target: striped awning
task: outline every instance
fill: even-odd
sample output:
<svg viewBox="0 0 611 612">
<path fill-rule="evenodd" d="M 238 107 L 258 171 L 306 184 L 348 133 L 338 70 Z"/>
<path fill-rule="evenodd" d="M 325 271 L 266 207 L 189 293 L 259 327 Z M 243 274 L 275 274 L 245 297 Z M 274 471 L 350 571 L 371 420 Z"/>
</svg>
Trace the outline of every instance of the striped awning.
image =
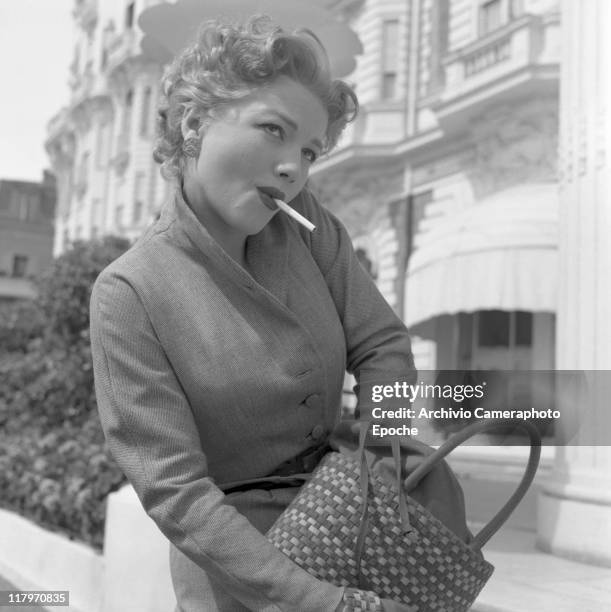
<svg viewBox="0 0 611 612">
<path fill-rule="evenodd" d="M 501 192 L 455 212 L 440 213 L 438 217 L 425 219 L 424 230 L 416 236 L 416 247 L 410 258 L 406 279 L 404 320 L 409 327 L 440 315 L 491 309 L 556 312 L 558 269 L 557 247 L 558 241 L 558 189 L 556 184 L 529 184 Z"/>
</svg>

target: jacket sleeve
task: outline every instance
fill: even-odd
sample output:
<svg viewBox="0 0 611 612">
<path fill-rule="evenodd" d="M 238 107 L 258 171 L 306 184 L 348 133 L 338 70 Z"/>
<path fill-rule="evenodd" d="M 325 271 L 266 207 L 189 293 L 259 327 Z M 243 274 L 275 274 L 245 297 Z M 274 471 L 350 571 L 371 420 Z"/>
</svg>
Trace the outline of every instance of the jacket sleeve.
<svg viewBox="0 0 611 612">
<path fill-rule="evenodd" d="M 304 215 L 316 225 L 316 230 L 310 233 L 300 229 L 302 236 L 309 244 L 311 252 L 327 282 L 343 326 L 347 349 L 347 370 L 356 376 L 357 387 L 366 382 L 377 382 L 393 380 L 415 382 L 416 374 L 410 340 L 406 327 L 381 294 L 374 281 L 361 265 L 354 251 L 351 240 L 343 224 L 330 212 L 318 204 L 313 195 L 305 189 L 296 203 Z M 366 409 L 367 397 L 359 397 L 360 410 Z"/>
<path fill-rule="evenodd" d="M 153 328 L 144 306 L 133 287 L 123 278 L 106 270 L 94 285 L 91 302 L 91 337 L 97 400 L 103 428 L 112 454 L 134 487 L 146 511 L 169 540 L 249 609 L 258 611 L 333 612 L 342 598 L 343 589 L 318 580 L 300 568 L 279 551 L 242 515 L 224 501 L 224 495 L 209 477 L 205 453 L 202 449 L 191 409 Z"/>
</svg>

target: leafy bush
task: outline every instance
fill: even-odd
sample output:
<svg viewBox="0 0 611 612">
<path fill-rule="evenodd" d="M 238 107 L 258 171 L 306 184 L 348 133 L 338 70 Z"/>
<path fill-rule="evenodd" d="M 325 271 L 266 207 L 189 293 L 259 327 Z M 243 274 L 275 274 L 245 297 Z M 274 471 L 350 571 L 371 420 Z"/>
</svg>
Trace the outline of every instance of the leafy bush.
<svg viewBox="0 0 611 612">
<path fill-rule="evenodd" d="M 41 336 L 43 332 L 43 326 L 42 313 L 36 304 L 31 300 L 19 300 L 17 301 L 0 303 L 0 352 L 22 352 L 26 350 L 29 342 L 34 339 Z"/>
<path fill-rule="evenodd" d="M 38 296 L 35 301 L 10 305 L 0 310 L 0 338 L 11 339 L 0 345 L 0 485 L 0 504 L 43 525 L 100 548 L 103 542 L 106 496 L 126 481 L 122 473 L 106 451 L 95 399 L 89 333 L 89 302 L 92 285 L 100 271 L 129 247 L 127 241 L 116 237 L 89 243 L 79 242 L 56 260 L 48 271 L 37 280 Z"/>
</svg>

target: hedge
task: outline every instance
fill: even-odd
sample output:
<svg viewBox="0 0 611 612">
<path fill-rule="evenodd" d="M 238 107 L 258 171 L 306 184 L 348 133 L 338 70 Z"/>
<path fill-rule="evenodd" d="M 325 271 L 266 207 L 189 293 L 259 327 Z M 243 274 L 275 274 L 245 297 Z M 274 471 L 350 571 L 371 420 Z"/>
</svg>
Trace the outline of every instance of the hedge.
<svg viewBox="0 0 611 612">
<path fill-rule="evenodd" d="M 89 336 L 89 301 L 92 285 L 100 271 L 129 247 L 124 239 L 110 237 L 96 242 L 77 242 L 53 263 L 47 272 L 36 280 L 38 296 L 34 301 L 2 304 L 0 312 L 0 505 L 36 522 L 45 528 L 62 532 L 69 537 L 101 549 L 103 542 L 106 496 L 125 482 L 125 477 L 107 451 L 97 413 Z"/>
</svg>

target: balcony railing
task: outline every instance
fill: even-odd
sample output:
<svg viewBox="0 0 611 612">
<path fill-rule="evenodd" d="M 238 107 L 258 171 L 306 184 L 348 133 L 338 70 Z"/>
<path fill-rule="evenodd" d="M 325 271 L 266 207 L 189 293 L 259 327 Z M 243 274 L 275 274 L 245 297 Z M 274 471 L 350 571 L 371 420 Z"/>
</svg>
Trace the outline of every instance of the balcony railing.
<svg viewBox="0 0 611 612">
<path fill-rule="evenodd" d="M 127 60 L 140 54 L 139 37 L 133 29 L 128 29 L 113 36 L 108 43 L 106 48 L 107 56 L 107 70 L 111 72 Z"/>
<path fill-rule="evenodd" d="M 81 74 L 74 72 L 72 74 L 69 81 L 69 85 L 72 93 L 72 102 L 76 103 L 91 96 L 93 91 L 95 77 L 94 75 L 92 62 L 88 62 L 85 68 Z"/>
<path fill-rule="evenodd" d="M 437 97 L 437 102 L 434 106 L 443 107 L 451 104 L 458 99 L 478 91 L 484 90 L 495 84 L 548 67 L 558 68 L 560 52 L 558 41 L 559 19 L 556 14 L 540 16 L 526 14 L 491 33 L 446 56 L 443 61 L 445 73 L 445 86 Z"/>
<path fill-rule="evenodd" d="M 476 51 L 471 56 L 464 58 L 464 73 L 467 78 L 511 58 L 511 39 L 507 37 L 481 50 Z"/>
</svg>

